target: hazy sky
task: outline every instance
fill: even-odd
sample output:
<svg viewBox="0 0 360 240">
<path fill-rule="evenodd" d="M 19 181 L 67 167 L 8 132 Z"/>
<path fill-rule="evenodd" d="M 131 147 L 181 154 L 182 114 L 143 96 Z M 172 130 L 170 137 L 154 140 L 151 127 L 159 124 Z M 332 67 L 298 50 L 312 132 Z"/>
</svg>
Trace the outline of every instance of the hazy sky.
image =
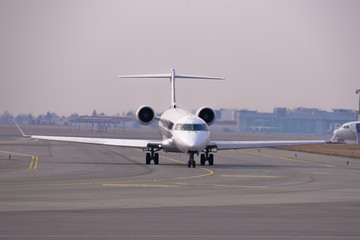
<svg viewBox="0 0 360 240">
<path fill-rule="evenodd" d="M 177 80 L 177 105 L 189 110 L 203 107 L 245 109 L 271 112 L 274 107 L 305 107 L 329 110 L 335 108 L 358 109 L 358 97 L 354 91 L 360 88 L 360 1 L 336 0 L 220 0 L 216 1 L 204 0 L 119 0 L 115 1 L 67 0 L 0 0 L 0 114 L 6 110 L 14 114 L 23 113 L 41 114 L 49 111 L 67 115 L 72 113 L 91 114 L 94 109 L 110 115 L 136 109 L 146 103 L 160 113 L 170 106 L 170 85 L 168 80 L 136 79 L 118 79 L 116 75 L 127 74 L 166 73 L 175 67 L 178 73 L 226 77 L 226 81 L 192 80 Z"/>
</svg>

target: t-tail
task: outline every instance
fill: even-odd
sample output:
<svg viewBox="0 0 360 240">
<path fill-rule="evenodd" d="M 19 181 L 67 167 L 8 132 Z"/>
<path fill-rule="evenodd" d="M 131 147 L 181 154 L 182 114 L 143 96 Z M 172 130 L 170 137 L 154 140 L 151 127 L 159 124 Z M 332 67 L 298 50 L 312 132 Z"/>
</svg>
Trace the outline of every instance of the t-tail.
<svg viewBox="0 0 360 240">
<path fill-rule="evenodd" d="M 155 74 L 135 75 L 125 75 L 119 76 L 117 77 L 124 78 L 168 78 L 170 79 L 171 87 L 171 108 L 176 108 L 175 85 L 175 79 L 177 78 L 190 79 L 201 79 L 220 80 L 224 80 L 224 78 L 222 77 L 201 76 L 195 75 L 188 75 L 176 74 L 175 69 L 171 69 L 169 74 Z"/>
</svg>

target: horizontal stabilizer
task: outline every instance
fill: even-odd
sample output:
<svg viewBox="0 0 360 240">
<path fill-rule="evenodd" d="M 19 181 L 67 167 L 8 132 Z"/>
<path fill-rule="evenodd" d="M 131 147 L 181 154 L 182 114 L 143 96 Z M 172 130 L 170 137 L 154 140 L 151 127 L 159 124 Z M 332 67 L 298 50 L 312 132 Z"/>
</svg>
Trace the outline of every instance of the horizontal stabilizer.
<svg viewBox="0 0 360 240">
<path fill-rule="evenodd" d="M 172 76 L 169 74 L 146 74 L 144 75 L 125 75 L 117 76 L 120 78 L 169 78 Z"/>
<path fill-rule="evenodd" d="M 221 77 L 217 77 L 205 76 L 189 75 L 175 75 L 176 78 L 192 79 L 203 79 L 218 80 L 223 80 L 226 78 Z"/>
<path fill-rule="evenodd" d="M 170 78 L 172 77 L 171 74 L 146 74 L 144 75 L 125 75 L 117 76 L 120 78 Z M 226 78 L 220 77 L 203 76 L 193 75 L 181 75 L 175 74 L 174 76 L 175 78 L 192 79 L 202 79 L 219 80 L 223 80 Z"/>
<path fill-rule="evenodd" d="M 160 74 L 155 74 L 135 75 L 122 75 L 117 77 L 122 78 L 166 78 L 170 79 L 171 85 L 171 107 L 174 108 L 176 107 L 175 94 L 175 79 L 177 78 L 190 79 L 199 79 L 218 80 L 224 80 L 224 78 L 222 77 L 203 76 L 193 75 L 186 75 L 176 74 L 175 69 L 171 69 L 170 73 Z"/>
</svg>

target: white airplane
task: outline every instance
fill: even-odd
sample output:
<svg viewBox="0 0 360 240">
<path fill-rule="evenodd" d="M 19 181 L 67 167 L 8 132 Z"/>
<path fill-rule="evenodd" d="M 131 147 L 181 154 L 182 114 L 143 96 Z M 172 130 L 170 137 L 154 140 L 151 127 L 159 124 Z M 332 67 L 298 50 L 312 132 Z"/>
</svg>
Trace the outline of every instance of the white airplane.
<svg viewBox="0 0 360 240">
<path fill-rule="evenodd" d="M 152 160 L 156 166 L 159 162 L 159 156 L 158 151 L 171 152 L 178 152 L 185 153 L 189 155 L 188 167 L 196 168 L 195 155 L 200 155 L 200 164 L 205 165 L 207 161 L 209 165 L 214 165 L 214 156 L 212 153 L 218 150 L 223 150 L 266 147 L 295 145 L 312 144 L 323 144 L 328 142 L 324 140 L 312 141 L 214 141 L 210 140 L 210 132 L 209 127 L 215 120 L 215 113 L 213 109 L 209 107 L 203 107 L 198 110 L 195 115 L 187 111 L 177 107 L 175 99 L 175 78 L 223 80 L 225 78 L 203 76 L 185 75 L 176 74 L 175 69 L 171 69 L 170 73 L 166 74 L 136 75 L 132 75 L 118 76 L 121 78 L 165 78 L 170 79 L 171 87 L 171 107 L 160 116 L 156 116 L 154 110 L 149 106 L 143 106 L 138 109 L 136 113 L 137 120 L 143 125 L 149 125 L 155 121 L 158 121 L 159 129 L 163 139 L 159 140 L 129 139 L 88 138 L 80 137 L 44 136 L 35 135 L 31 136 L 26 135 L 21 131 L 20 127 L 16 124 L 23 136 L 37 139 L 73 142 L 125 147 L 142 149 L 146 151 L 146 164 L 150 164 Z"/>
<path fill-rule="evenodd" d="M 334 131 L 334 133 L 333 137 L 331 141 L 335 141 L 336 138 L 337 142 L 341 142 L 344 143 L 345 141 L 346 140 L 355 141 L 355 143 L 360 144 L 360 121 L 355 121 L 353 122 L 349 122 L 342 125 Z"/>
</svg>

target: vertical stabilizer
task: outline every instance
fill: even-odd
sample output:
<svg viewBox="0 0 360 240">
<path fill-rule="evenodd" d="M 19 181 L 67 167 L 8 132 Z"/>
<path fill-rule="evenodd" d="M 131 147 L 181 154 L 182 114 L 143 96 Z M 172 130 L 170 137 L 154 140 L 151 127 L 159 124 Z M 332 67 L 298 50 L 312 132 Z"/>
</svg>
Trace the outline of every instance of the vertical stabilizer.
<svg viewBox="0 0 360 240">
<path fill-rule="evenodd" d="M 175 78 L 176 74 L 175 73 L 175 69 L 171 69 L 171 76 L 170 80 L 171 84 L 171 108 L 176 108 L 175 90 Z"/>
</svg>

